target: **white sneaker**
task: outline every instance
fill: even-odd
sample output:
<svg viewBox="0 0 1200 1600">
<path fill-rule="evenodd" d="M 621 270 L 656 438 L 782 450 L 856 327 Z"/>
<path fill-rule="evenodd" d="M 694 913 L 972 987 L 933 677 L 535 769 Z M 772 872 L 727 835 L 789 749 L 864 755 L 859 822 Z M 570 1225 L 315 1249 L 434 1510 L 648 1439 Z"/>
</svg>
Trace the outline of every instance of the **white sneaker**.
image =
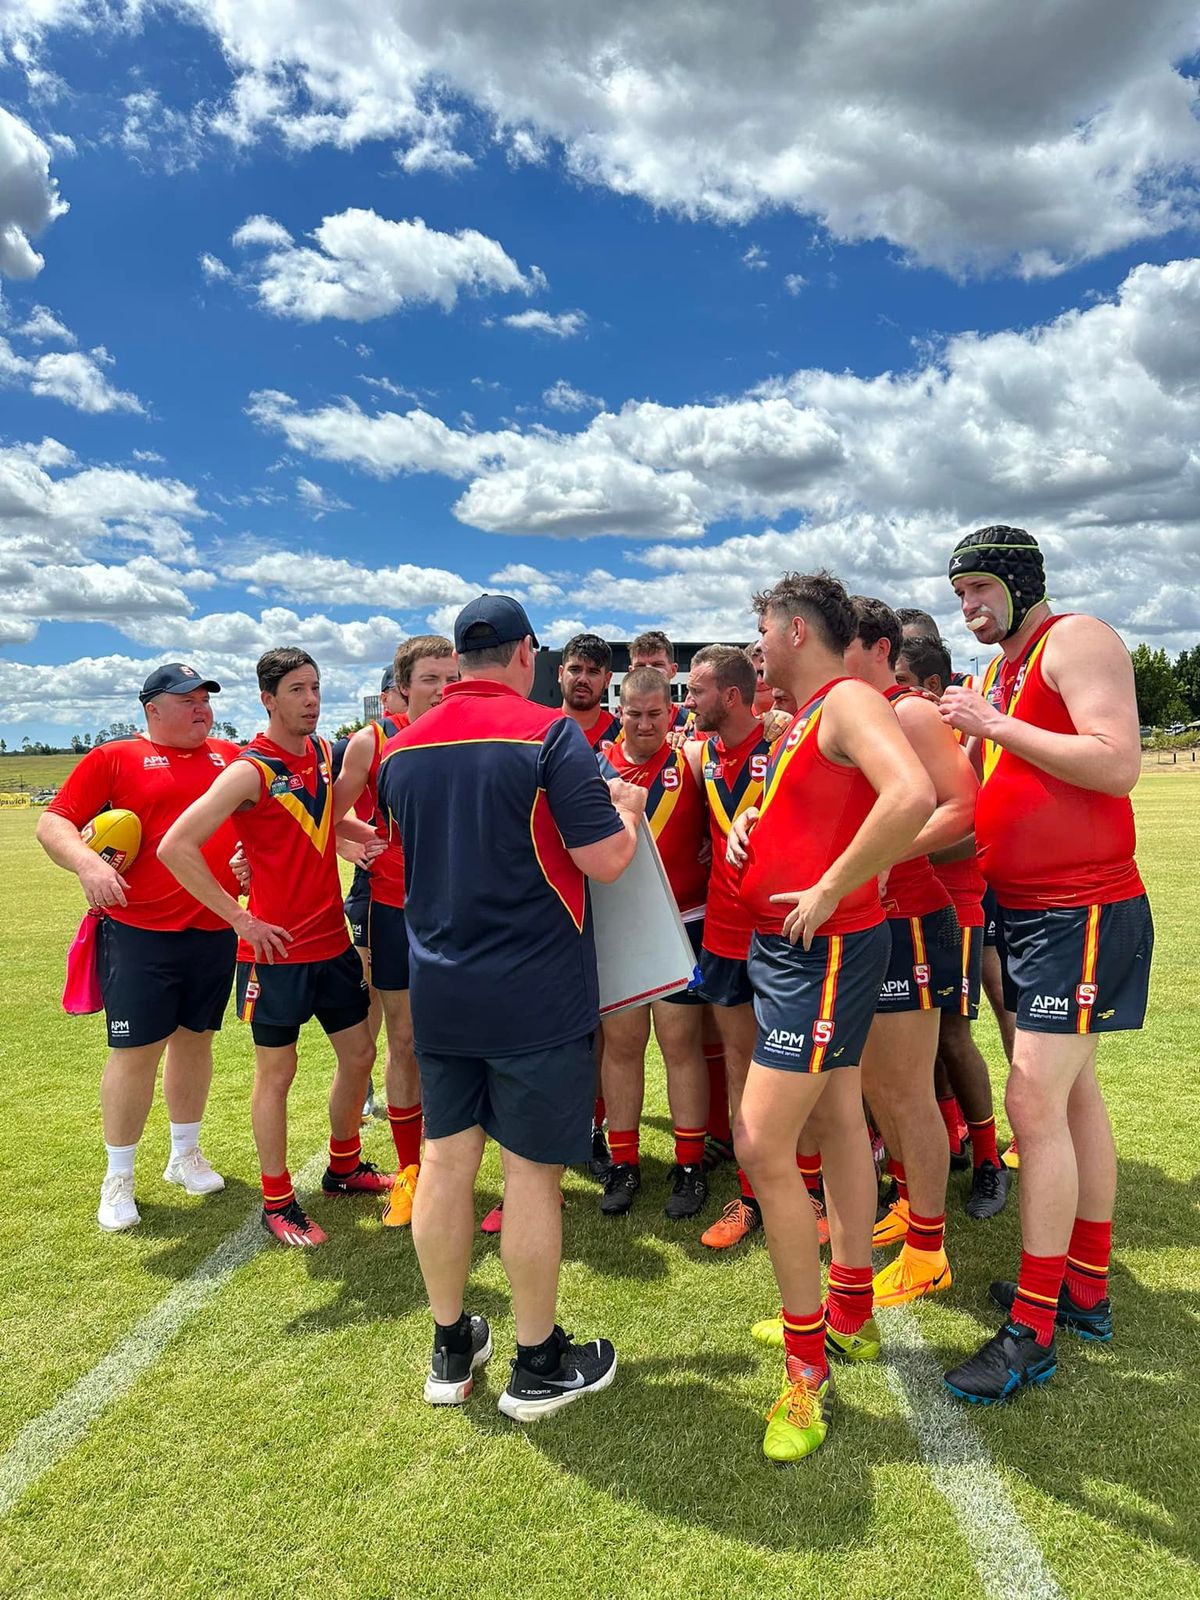
<svg viewBox="0 0 1200 1600">
<path fill-rule="evenodd" d="M 197 1146 L 179 1154 L 173 1152 L 163 1174 L 165 1181 L 182 1186 L 189 1194 L 208 1194 L 222 1191 L 225 1187 L 224 1179 L 211 1166 Z"/>
<path fill-rule="evenodd" d="M 106 1177 L 102 1184 L 97 1220 L 100 1228 L 105 1231 L 123 1231 L 139 1224 L 141 1219 L 134 1200 L 134 1180 L 131 1174 L 115 1174 Z"/>
</svg>

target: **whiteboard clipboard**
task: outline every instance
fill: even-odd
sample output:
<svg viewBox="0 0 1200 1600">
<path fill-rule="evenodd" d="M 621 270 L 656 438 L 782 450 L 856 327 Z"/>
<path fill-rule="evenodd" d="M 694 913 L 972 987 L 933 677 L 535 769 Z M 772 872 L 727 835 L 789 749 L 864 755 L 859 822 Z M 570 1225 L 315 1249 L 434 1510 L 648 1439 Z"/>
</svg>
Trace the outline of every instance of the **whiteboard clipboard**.
<svg viewBox="0 0 1200 1600">
<path fill-rule="evenodd" d="M 590 883 L 599 986 L 599 1008 L 601 1017 L 681 991 L 692 982 L 696 960 L 648 823 L 643 819 L 639 827 L 637 847 L 632 862 L 614 883 Z"/>
</svg>

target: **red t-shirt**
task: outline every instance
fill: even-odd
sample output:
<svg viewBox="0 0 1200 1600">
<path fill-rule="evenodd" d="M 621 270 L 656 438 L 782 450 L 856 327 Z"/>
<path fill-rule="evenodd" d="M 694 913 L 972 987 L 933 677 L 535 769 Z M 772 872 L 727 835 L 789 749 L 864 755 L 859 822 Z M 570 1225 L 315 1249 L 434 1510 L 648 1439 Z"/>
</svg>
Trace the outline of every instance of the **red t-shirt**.
<svg viewBox="0 0 1200 1600">
<path fill-rule="evenodd" d="M 741 883 L 742 900 L 757 932 L 780 934 L 791 905 L 771 902 L 773 894 L 812 888 L 849 846 L 875 804 L 877 794 L 859 768 L 832 762 L 819 750 L 818 734 L 825 697 L 842 679 L 835 679 L 818 691 L 797 713 L 783 736 L 773 745 L 758 822 L 750 834 L 748 860 Z M 860 931 L 884 921 L 875 876 L 846 894 L 817 933 L 822 936 Z"/>
<path fill-rule="evenodd" d="M 148 930 L 175 931 L 194 929 L 214 931 L 228 927 L 224 920 L 200 904 L 159 860 L 156 853 L 164 835 L 188 806 L 206 792 L 224 767 L 239 755 L 236 744 L 211 738 L 195 749 L 185 750 L 155 743 L 144 735 L 105 744 L 87 753 L 67 779 L 47 809 L 80 828 L 98 814 L 108 809 L 127 809 L 138 816 L 142 829 L 140 850 L 134 862 L 121 873 L 129 885 L 126 905 L 107 908 L 114 921 Z M 211 872 L 226 891 L 236 897 L 240 890 L 228 863 L 238 844 L 236 823 L 228 822 L 220 826 L 202 849 Z"/>
<path fill-rule="evenodd" d="M 984 776 L 977 809 L 976 830 L 980 868 L 1003 906 L 1017 910 L 1113 903 L 1145 892 L 1134 858 L 1136 839 L 1131 799 L 1084 789 L 1055 777 L 1004 748 L 987 743 L 984 752 Z M 1022 659 L 1003 663 L 993 694 L 996 705 L 1018 720 L 1055 732 L 1078 733 L 1061 695 L 1047 684 L 1042 669 L 1043 652 L 1050 630 L 1064 617 L 1052 615 L 1036 631 Z"/>
<path fill-rule="evenodd" d="M 381 756 L 390 739 L 411 724 L 406 713 L 391 720 L 392 730 L 389 734 L 379 722 L 371 724 L 376 741 L 362 799 L 367 799 L 370 806 L 369 816 L 378 834 L 386 843 L 385 851 L 372 862 L 368 870 L 370 896 L 373 901 L 402 910 L 405 903 L 405 870 L 402 846 L 398 829 L 390 830 L 380 813 L 378 805 L 378 775 Z"/>
<path fill-rule="evenodd" d="M 702 756 L 702 770 L 708 807 L 712 850 L 712 861 L 702 946 L 712 954 L 727 959 L 746 960 L 756 922 L 739 895 L 739 874 L 726 860 L 726 843 L 730 829 L 740 812 L 760 803 L 771 747 L 757 724 L 744 740 L 729 751 L 717 736 L 705 741 Z"/>
<path fill-rule="evenodd" d="M 621 779 L 647 790 L 646 816 L 657 845 L 678 908 L 684 921 L 698 920 L 704 914 L 709 876 L 709 862 L 700 858 L 707 834 L 706 805 L 683 751 L 664 743 L 648 761 L 640 764 L 630 761 L 624 740 L 607 745 L 604 752 Z"/>
<path fill-rule="evenodd" d="M 296 964 L 324 960 L 339 955 L 350 945 L 344 918 L 334 830 L 330 748 L 324 739 L 310 735 L 303 754 L 294 755 L 260 733 L 237 757 L 252 764 L 260 778 L 260 794 L 252 808 L 236 813 L 236 822 L 251 870 L 249 909 L 256 918 L 287 929 L 293 936 L 285 957 L 276 957 L 276 963 Z M 255 961 L 253 948 L 239 941 L 238 960 Z"/>
<path fill-rule="evenodd" d="M 971 855 L 951 862 L 936 864 L 934 869 L 938 879 L 953 904 L 960 927 L 983 927 L 985 923 L 982 901 L 987 885 L 979 870 L 977 856 Z"/>
<path fill-rule="evenodd" d="M 907 919 L 926 915 L 943 909 L 951 904 L 951 897 L 940 881 L 927 855 L 922 855 L 893 865 L 888 872 L 883 908 L 886 917 Z M 921 692 L 897 685 L 884 691 L 885 696 L 894 707 L 897 702 L 914 695 L 923 698 Z"/>
</svg>

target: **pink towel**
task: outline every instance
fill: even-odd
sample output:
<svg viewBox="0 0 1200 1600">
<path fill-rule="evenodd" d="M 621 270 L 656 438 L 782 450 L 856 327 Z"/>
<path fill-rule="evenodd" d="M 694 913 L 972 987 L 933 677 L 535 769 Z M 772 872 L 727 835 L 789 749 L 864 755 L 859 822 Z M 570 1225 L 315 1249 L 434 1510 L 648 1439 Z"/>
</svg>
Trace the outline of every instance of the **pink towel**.
<svg viewBox="0 0 1200 1600">
<path fill-rule="evenodd" d="M 103 1010 L 103 1000 L 96 969 L 97 932 L 104 913 L 90 909 L 84 916 L 67 953 L 66 978 L 62 1000 L 63 1010 L 72 1015 L 87 1015 Z"/>
</svg>

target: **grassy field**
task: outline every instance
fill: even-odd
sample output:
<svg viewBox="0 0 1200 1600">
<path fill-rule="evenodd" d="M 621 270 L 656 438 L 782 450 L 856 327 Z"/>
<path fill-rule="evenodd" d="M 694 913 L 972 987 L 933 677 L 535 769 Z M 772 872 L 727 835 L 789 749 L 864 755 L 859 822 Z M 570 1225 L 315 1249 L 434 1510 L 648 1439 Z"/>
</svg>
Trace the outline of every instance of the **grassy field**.
<svg viewBox="0 0 1200 1600">
<path fill-rule="evenodd" d="M 471 1305 L 492 1317 L 498 1354 L 468 1407 L 445 1415 L 420 1402 L 430 1331 L 408 1232 L 382 1232 L 369 1203 L 314 1201 L 332 1242 L 312 1254 L 263 1250 L 238 1271 L 129 1389 L 0 1520 L 0 1595 L 382 1600 L 386 1596 L 579 1597 L 772 1595 L 867 1600 L 1022 1594 L 1003 1571 L 977 1577 L 966 1538 L 937 1489 L 882 1365 L 841 1371 L 835 1432 L 812 1463 L 773 1470 L 759 1456 L 763 1411 L 775 1392 L 778 1361 L 748 1340 L 747 1325 L 774 1304 L 763 1248 L 715 1258 L 661 1216 L 670 1135 L 659 1071 L 653 1072 L 641 1200 L 628 1220 L 603 1221 L 590 1180 L 568 1175 L 562 1305 L 568 1328 L 613 1336 L 622 1365 L 613 1390 L 524 1432 L 495 1411 L 513 1334 L 495 1242 L 478 1238 Z M 1200 1497 L 1196 1491 L 1200 1082 L 1194 1066 L 1194 990 L 1200 961 L 1192 857 L 1200 788 L 1165 776 L 1144 778 L 1135 798 L 1158 935 L 1150 1030 L 1105 1041 L 1100 1054 L 1123 1166 L 1114 1283 L 1119 1338 L 1108 1350 L 1063 1340 L 1056 1382 L 1016 1406 L 968 1417 L 1064 1595 L 1200 1597 Z M 0 835 L 11 870 L 0 893 L 5 1016 L 0 1036 L 0 1146 L 7 1198 L 0 1226 L 0 1452 L 86 1373 L 257 1207 L 256 1170 L 249 1128 L 250 1039 L 232 1020 L 220 1036 L 205 1148 L 229 1182 L 225 1194 L 199 1202 L 162 1183 L 167 1118 L 157 1104 L 138 1163 L 139 1230 L 107 1238 L 92 1223 L 101 1165 L 96 1083 L 103 1052 L 101 1019 L 67 1019 L 58 1007 L 64 949 L 80 913 L 77 885 L 45 861 L 32 840 L 35 812 L 0 812 Z M 985 1226 L 962 1217 L 963 1180 L 952 1179 L 950 1241 L 954 1290 L 914 1312 L 932 1354 L 947 1365 L 994 1327 L 985 1285 L 1017 1262 L 1016 1210 Z M 328 1052 L 310 1033 L 293 1097 L 293 1170 L 323 1145 Z M 498 1165 L 490 1155 L 479 1190 L 480 1215 L 498 1196 Z M 374 1124 L 367 1153 L 386 1162 L 389 1137 Z M 994 1031 L 982 1028 L 985 1051 L 998 1058 Z M 734 1184 L 722 1174 L 710 1213 Z"/>
<path fill-rule="evenodd" d="M 61 754 L 25 756 L 18 754 L 7 754 L 0 758 L 0 794 L 14 794 L 58 787 L 78 763 L 80 756 L 68 753 Z"/>
</svg>

